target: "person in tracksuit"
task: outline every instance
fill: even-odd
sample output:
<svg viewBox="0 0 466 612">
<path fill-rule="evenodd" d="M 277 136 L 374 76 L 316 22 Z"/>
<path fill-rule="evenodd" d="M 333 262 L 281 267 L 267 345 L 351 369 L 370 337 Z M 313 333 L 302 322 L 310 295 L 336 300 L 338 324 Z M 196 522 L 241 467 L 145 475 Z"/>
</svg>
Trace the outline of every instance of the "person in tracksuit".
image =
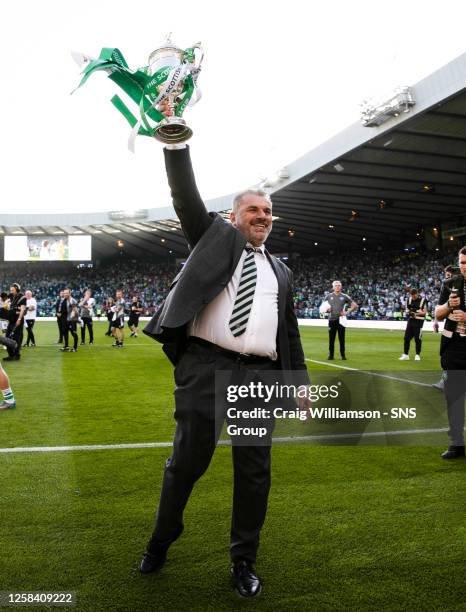
<svg viewBox="0 0 466 612">
<path fill-rule="evenodd" d="M 332 284 L 333 292 L 325 296 L 324 303 L 328 305 L 329 319 L 329 349 L 328 360 L 334 360 L 334 352 L 336 335 L 338 334 L 340 349 L 341 359 L 346 360 L 345 334 L 346 328 L 342 325 L 341 318 L 354 311 L 359 306 L 346 294 L 342 293 L 342 283 L 336 279 Z"/>
</svg>

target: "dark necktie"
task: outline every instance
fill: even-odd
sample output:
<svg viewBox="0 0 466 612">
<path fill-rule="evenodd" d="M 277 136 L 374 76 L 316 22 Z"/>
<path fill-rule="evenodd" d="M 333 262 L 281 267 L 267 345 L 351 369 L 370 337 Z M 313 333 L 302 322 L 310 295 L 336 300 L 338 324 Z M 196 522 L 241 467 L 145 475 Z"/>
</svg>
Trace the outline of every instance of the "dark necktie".
<svg viewBox="0 0 466 612">
<path fill-rule="evenodd" d="M 240 336 L 246 329 L 251 309 L 253 303 L 257 277 L 257 270 L 254 256 L 256 249 L 252 247 L 245 247 L 247 254 L 244 260 L 240 279 L 229 325 L 231 331 L 234 337 Z"/>
</svg>

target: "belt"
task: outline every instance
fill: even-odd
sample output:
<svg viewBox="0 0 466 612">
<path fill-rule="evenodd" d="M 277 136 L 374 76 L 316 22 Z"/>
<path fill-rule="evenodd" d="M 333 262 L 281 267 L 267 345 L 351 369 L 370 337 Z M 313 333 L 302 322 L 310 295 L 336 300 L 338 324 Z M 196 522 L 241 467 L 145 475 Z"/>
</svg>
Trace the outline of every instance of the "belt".
<svg viewBox="0 0 466 612">
<path fill-rule="evenodd" d="M 224 348 L 196 336 L 190 336 L 188 339 L 188 343 L 196 344 L 212 350 L 243 364 L 264 363 L 276 363 L 268 357 L 236 352 Z"/>
</svg>

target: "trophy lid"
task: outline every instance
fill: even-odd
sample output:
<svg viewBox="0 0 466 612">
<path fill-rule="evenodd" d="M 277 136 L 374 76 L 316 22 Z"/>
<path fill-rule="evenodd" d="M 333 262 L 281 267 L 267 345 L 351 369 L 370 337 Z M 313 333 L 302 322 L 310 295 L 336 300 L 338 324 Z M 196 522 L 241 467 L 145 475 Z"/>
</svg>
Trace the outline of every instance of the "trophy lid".
<svg viewBox="0 0 466 612">
<path fill-rule="evenodd" d="M 149 67 L 152 73 L 158 68 L 164 65 L 176 65 L 182 60 L 184 52 L 183 50 L 172 43 L 171 36 L 171 32 L 166 36 L 165 44 L 155 50 L 149 55 L 148 62 Z"/>
</svg>

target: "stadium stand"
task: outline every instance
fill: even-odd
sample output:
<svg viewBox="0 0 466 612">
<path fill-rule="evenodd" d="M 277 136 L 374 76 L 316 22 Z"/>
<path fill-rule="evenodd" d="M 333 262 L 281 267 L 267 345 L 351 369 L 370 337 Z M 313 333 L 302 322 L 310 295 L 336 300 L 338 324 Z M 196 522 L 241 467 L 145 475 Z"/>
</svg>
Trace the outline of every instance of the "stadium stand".
<svg viewBox="0 0 466 612">
<path fill-rule="evenodd" d="M 407 286 L 419 288 L 428 301 L 431 316 L 439 294 L 444 266 L 455 261 L 456 249 L 450 252 L 422 254 L 418 253 L 366 253 L 355 257 L 352 253 L 304 259 L 297 258 L 289 262 L 294 272 L 294 297 L 296 313 L 299 318 L 319 318 L 319 307 L 325 294 L 330 290 L 332 281 L 338 278 L 343 284 L 343 288 L 360 306 L 352 318 L 383 320 L 402 319 L 402 304 L 405 300 Z M 26 265 L 5 266 L 1 290 L 7 290 L 11 283 L 19 281 L 23 288 L 32 290 L 38 302 L 38 316 L 54 316 L 54 306 L 59 290 L 68 285 L 76 297 L 82 295 L 87 287 L 91 288 L 98 306 L 102 307 L 107 297 L 115 293 L 116 288 L 122 287 L 128 300 L 136 292 L 144 303 L 146 316 L 153 314 L 166 296 L 178 268 L 175 264 L 154 263 L 135 261 L 112 261 L 98 267 L 54 266 L 38 267 Z"/>
</svg>

